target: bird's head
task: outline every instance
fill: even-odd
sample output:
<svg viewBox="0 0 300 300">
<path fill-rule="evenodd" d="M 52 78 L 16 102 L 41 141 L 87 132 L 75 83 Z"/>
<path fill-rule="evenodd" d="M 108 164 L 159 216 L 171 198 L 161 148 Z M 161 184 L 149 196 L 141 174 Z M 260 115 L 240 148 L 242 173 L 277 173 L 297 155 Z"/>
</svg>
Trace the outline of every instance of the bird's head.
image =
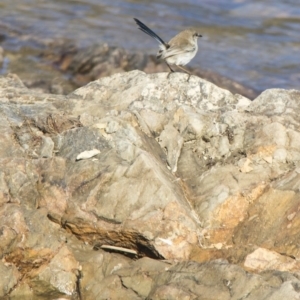
<svg viewBox="0 0 300 300">
<path fill-rule="evenodd" d="M 191 28 L 189 29 L 186 30 L 186 31 L 190 38 L 194 39 L 196 42 L 198 38 L 203 36 L 196 30 Z"/>
<path fill-rule="evenodd" d="M 195 40 L 197 41 L 198 38 L 203 36 L 196 31 L 194 30 L 193 29 L 192 36 L 194 39 Z"/>
</svg>

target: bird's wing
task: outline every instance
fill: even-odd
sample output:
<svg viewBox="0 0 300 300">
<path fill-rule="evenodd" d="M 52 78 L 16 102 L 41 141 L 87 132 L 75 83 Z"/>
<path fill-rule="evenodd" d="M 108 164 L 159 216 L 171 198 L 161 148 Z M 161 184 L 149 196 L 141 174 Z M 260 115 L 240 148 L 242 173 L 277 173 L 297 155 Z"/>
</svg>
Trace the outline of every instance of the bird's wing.
<svg viewBox="0 0 300 300">
<path fill-rule="evenodd" d="M 178 47 L 177 45 L 173 45 L 175 46 L 172 46 L 165 51 L 164 52 L 163 59 L 164 59 L 175 56 L 187 53 L 188 52 L 194 52 L 196 48 L 194 47 L 196 46 L 188 46 L 184 48 Z"/>
</svg>

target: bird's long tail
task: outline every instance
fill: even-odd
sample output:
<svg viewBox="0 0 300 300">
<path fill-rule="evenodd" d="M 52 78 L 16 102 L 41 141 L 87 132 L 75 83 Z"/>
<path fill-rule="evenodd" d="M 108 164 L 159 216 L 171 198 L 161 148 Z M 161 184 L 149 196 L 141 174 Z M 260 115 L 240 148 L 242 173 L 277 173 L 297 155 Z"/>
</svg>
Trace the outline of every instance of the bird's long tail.
<svg viewBox="0 0 300 300">
<path fill-rule="evenodd" d="M 168 47 L 168 45 L 155 33 L 148 27 L 143 23 L 137 19 L 135 17 L 134 19 L 136 23 L 139 27 L 138 27 L 139 29 L 153 38 L 162 45 L 166 47 L 167 49 Z"/>
</svg>

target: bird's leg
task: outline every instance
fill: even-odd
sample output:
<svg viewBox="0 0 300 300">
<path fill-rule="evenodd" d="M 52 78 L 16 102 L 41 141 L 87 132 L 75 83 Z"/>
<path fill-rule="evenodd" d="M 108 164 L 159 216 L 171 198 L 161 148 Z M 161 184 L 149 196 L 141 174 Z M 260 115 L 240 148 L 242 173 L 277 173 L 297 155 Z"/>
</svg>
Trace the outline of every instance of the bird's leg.
<svg viewBox="0 0 300 300">
<path fill-rule="evenodd" d="M 181 66 L 177 65 L 177 67 L 184 71 L 184 72 L 188 74 L 188 78 L 187 81 L 188 83 L 191 76 L 191 73 Z"/>
<path fill-rule="evenodd" d="M 170 74 L 174 72 L 175 72 L 166 61 L 165 61 L 170 70 L 169 74 L 168 72 L 167 78 L 169 78 Z"/>
</svg>

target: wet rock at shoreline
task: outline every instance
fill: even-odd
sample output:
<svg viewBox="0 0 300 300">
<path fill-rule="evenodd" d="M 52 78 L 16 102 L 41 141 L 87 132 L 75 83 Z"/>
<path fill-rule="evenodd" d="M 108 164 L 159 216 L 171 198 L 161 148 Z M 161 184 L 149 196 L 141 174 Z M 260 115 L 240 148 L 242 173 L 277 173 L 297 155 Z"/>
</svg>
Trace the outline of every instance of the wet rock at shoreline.
<svg viewBox="0 0 300 300">
<path fill-rule="evenodd" d="M 165 63 L 156 59 L 156 57 L 139 52 L 131 51 L 105 44 L 99 45 L 95 45 L 85 48 L 81 48 L 63 39 L 51 41 L 44 40 L 34 36 L 23 36 L 18 30 L 4 27 L 4 24 L 0 24 L 0 28 L 4 31 L 3 40 L 11 37 L 19 39 L 20 47 L 17 52 L 10 49 L 6 49 L 6 63 L 2 75 L 8 72 L 18 74 L 26 86 L 39 92 L 43 92 L 57 94 L 68 94 L 77 88 L 97 79 L 118 73 L 131 71 L 137 69 L 150 74 L 169 71 Z M 229 90 L 234 94 L 240 94 L 252 100 L 259 94 L 259 92 L 215 72 L 198 68 L 188 68 L 194 75 L 207 80 L 221 87 Z M 32 48 L 26 44 L 26 41 L 38 46 Z M 0 68 L 2 55 L 0 46 Z"/>
<path fill-rule="evenodd" d="M 0 66 L 1 68 L 4 60 L 4 51 L 2 47 L 0 47 Z"/>
<path fill-rule="evenodd" d="M 165 63 L 156 59 L 156 57 L 139 52 L 135 53 L 124 49 L 110 46 L 106 44 L 100 45 L 96 45 L 86 48 L 79 48 L 72 44 L 69 44 L 64 41 L 55 41 L 41 54 L 48 60 L 52 61 L 62 72 L 66 72 L 72 76 L 71 79 L 77 87 L 84 85 L 91 81 L 118 73 L 138 69 L 147 73 L 169 72 L 169 70 Z M 258 92 L 226 77 L 211 71 L 198 68 L 188 68 L 191 72 L 194 75 L 207 80 L 222 88 L 229 90 L 234 94 L 240 94 L 250 99 L 254 99 L 258 94 Z"/>
</svg>

